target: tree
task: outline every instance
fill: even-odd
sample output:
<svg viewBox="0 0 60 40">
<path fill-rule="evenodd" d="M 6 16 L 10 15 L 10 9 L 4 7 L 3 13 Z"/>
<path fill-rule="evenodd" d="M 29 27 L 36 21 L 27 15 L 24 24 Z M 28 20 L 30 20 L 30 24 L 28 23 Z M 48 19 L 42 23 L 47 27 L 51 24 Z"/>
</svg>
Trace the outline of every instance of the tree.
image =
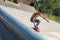
<svg viewBox="0 0 60 40">
<path fill-rule="evenodd" d="M 58 16 L 56 17 L 60 17 L 60 8 L 57 8 L 53 10 L 53 15 Z"/>
<path fill-rule="evenodd" d="M 60 7 L 59 2 L 60 4 L 60 0 L 33 0 L 34 5 L 35 9 L 39 12 L 43 12 L 48 14 L 52 14 L 56 16 L 60 16 L 59 13 L 60 15 L 60 8 L 59 10 Z"/>
</svg>

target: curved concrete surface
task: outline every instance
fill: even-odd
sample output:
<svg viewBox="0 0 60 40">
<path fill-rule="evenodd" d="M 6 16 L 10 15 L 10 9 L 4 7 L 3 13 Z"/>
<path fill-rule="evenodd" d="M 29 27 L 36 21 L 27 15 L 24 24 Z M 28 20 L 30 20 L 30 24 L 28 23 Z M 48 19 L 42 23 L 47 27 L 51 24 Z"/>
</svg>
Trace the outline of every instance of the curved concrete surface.
<svg viewBox="0 0 60 40">
<path fill-rule="evenodd" d="M 2 8 L 1 6 L 0 11 L 0 20 L 5 24 L 8 29 L 20 39 L 23 40 L 47 40 L 43 35 L 39 34 L 36 32 L 31 28 L 28 28 L 30 27 L 23 22 L 18 19 L 15 18 L 17 17 L 15 17 L 9 13 L 3 8 L 5 7 Z M 7 35 L 6 34 L 6 36 L 7 36 Z"/>
<path fill-rule="evenodd" d="M 11 31 L 7 29 L 6 25 L 0 20 L 0 40 L 21 40 L 17 37 L 19 36 L 17 36 L 11 32 Z"/>
<path fill-rule="evenodd" d="M 10 7 L 18 9 L 27 11 L 32 12 L 36 12 L 36 10 L 34 9 L 35 8 L 28 5 L 21 3 L 17 4 L 6 0 L 5 4 L 3 0 L 0 0 L 0 5 L 5 5 L 6 6 L 7 4 L 7 7 Z"/>
<path fill-rule="evenodd" d="M 11 26 L 17 28 L 18 30 L 20 30 L 20 33 L 21 31 L 25 34 L 23 36 L 27 36 L 27 35 L 25 35 L 26 33 L 24 33 L 25 31 L 22 31 L 23 29 L 19 29 L 20 27 L 18 26 L 16 27 L 16 25 L 20 25 L 21 22 L 22 22 L 22 24 L 24 24 L 23 26 L 26 26 L 22 28 L 27 28 L 27 31 L 29 32 L 30 35 L 30 32 L 31 32 L 31 35 L 35 35 L 35 37 L 40 38 L 39 36 L 41 36 L 41 35 L 48 39 L 48 40 L 60 40 L 60 23 L 57 23 L 58 22 L 52 21 L 52 20 L 49 20 L 49 23 L 47 23 L 44 19 L 40 18 L 41 22 L 39 26 L 41 32 L 37 32 L 32 29 L 33 26 L 33 24 L 30 22 L 30 18 L 32 16 L 33 13 L 30 12 L 24 11 L 23 10 L 18 10 L 18 9 L 10 8 L 10 7 L 8 7 L 6 8 L 6 7 L 0 6 L 1 8 L 4 9 L 7 13 L 4 14 L 10 14 L 6 16 L 9 16 L 10 15 L 12 18 L 13 19 L 13 22 L 15 22 L 15 23 L 19 23 L 15 25 L 14 23 L 11 23 L 11 19 L 9 17 L 7 17 L 5 19 L 9 18 L 8 20 L 10 20 L 10 21 L 8 21 L 10 23 L 10 25 L 14 25 L 14 26 Z M 13 30 L 15 33 L 19 35 L 18 31 L 17 33 L 15 29 Z M 16 21 L 17 19 L 18 21 Z M 17 27 L 19 27 L 18 29 Z M 35 34 L 35 33 L 37 33 Z M 3 14 L 2 14 L 3 15 Z M 25 29 L 24 29 L 25 30 Z M 15 31 L 14 30 L 15 30 Z M 21 33 L 22 34 L 22 33 Z M 20 36 L 19 36 L 20 37 Z M 31 36 L 30 36 L 31 37 Z M 37 36 L 38 36 L 38 37 Z M 29 38 L 29 37 L 28 38 Z"/>
</svg>

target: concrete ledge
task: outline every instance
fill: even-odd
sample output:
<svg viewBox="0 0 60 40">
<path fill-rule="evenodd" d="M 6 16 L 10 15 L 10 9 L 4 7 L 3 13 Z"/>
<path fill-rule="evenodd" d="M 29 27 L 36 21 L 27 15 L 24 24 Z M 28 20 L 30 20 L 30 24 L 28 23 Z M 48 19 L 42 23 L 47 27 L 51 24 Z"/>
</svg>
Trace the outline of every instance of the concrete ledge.
<svg viewBox="0 0 60 40">
<path fill-rule="evenodd" d="M 33 8 L 35 7 L 31 7 L 31 6 L 18 2 L 20 3 L 18 4 L 12 2 L 6 1 L 6 2 L 5 4 L 3 0 L 2 1 L 0 0 L 0 5 L 4 5 L 4 7 L 6 3 L 7 7 L 10 7 L 23 10 L 31 12 L 35 12 L 37 11 Z"/>
<path fill-rule="evenodd" d="M 22 22 L 12 16 L 4 10 L 4 9 L 0 8 L 0 15 L 3 16 L 4 19 L 7 20 L 8 23 L 13 26 L 12 27 L 13 29 L 15 29 L 15 32 L 19 33 L 19 34 L 22 33 L 25 38 L 27 38 L 27 40 L 46 40 L 43 36 L 37 33 L 33 30 L 23 23 Z M 16 31 L 17 30 L 17 31 Z"/>
<path fill-rule="evenodd" d="M 7 22 L 7 21 L 1 14 L 0 16 L 0 20 L 6 25 L 6 29 L 7 27 L 9 31 L 10 29 L 10 33 L 11 31 L 13 35 L 14 34 L 21 40 L 28 40 L 21 34 L 23 33 L 17 32 L 19 31 L 14 28 L 12 27 L 14 26 Z"/>
</svg>

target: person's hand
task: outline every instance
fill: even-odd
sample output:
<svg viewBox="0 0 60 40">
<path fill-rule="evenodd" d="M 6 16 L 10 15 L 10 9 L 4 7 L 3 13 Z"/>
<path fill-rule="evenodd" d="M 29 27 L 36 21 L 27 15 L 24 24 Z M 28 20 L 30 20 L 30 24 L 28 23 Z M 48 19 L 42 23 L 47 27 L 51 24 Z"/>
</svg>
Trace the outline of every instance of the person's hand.
<svg viewBox="0 0 60 40">
<path fill-rule="evenodd" d="M 47 22 L 49 22 L 48 19 Z"/>
</svg>

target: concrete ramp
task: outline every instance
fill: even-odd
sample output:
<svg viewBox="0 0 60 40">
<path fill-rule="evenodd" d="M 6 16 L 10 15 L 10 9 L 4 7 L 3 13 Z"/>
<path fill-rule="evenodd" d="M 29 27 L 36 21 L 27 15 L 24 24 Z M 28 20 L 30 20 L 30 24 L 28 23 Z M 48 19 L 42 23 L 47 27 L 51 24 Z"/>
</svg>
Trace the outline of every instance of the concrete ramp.
<svg viewBox="0 0 60 40">
<path fill-rule="evenodd" d="M 3 21 L 3 22 L 0 20 L 0 40 L 21 40 L 21 38 L 20 38 L 9 30 L 8 29 L 6 26 L 3 22 L 5 22 Z M 1 18 L 0 18 L 1 19 Z"/>
<path fill-rule="evenodd" d="M 7 4 L 7 7 L 10 7 L 18 9 L 27 11 L 31 12 L 35 12 L 37 11 L 33 8 L 35 7 L 32 7 L 23 3 L 21 3 L 17 4 L 6 0 L 4 4 L 4 1 L 2 0 L 0 0 L 0 5 L 2 5 L 6 6 Z"/>
<path fill-rule="evenodd" d="M 0 16 L 3 16 L 1 18 L 3 17 L 3 19 L 5 19 L 8 25 L 9 24 L 11 27 L 8 27 L 11 30 L 12 29 L 15 34 L 18 35 L 18 37 L 21 37 L 22 39 L 27 39 L 27 40 L 45 40 L 46 39 L 46 40 L 60 40 L 60 24 L 54 21 L 48 19 L 49 20 L 49 23 L 46 22 L 44 19 L 42 19 L 42 18 L 38 17 L 41 20 L 41 22 L 39 26 L 41 32 L 36 32 L 36 31 L 34 31 L 32 28 L 33 27 L 33 24 L 30 22 L 30 18 L 32 16 L 33 13 L 32 12 L 24 11 L 24 10 L 18 10 L 18 9 L 10 8 L 10 7 L 4 7 L 4 6 L 2 6 L 0 7 Z M 1 10 L 3 11 L 1 12 Z M 19 36 L 21 34 L 21 36 Z M 22 37 L 21 36 L 22 36 Z"/>
<path fill-rule="evenodd" d="M 6 36 L 7 38 L 3 40 L 8 40 L 8 38 L 12 39 L 12 40 L 15 39 L 15 40 L 47 40 L 43 35 L 39 34 L 27 25 L 23 21 L 19 20 L 23 18 L 20 18 L 18 19 L 18 17 L 16 17 L 16 16 L 12 15 L 13 13 L 11 13 L 8 10 L 5 10 L 5 8 L 7 9 L 11 9 L 9 7 L 6 8 L 6 7 L 3 6 L 0 6 L 0 21 L 1 23 L 0 24 L 4 25 L 0 27 L 0 28 L 3 27 L 4 28 L 4 27 L 7 28 L 6 30 L 9 31 L 7 32 L 8 35 L 6 35 L 6 32 L 5 29 L 3 29 L 3 31 L 5 31 L 4 33 L 5 36 L 4 37 L 0 37 L 1 39 L 2 40 L 2 38 L 4 38 Z M 8 36 L 8 35 L 12 35 L 12 38 Z M 3 32 L 0 32 L 0 33 L 3 33 Z M 10 34 L 8 32 L 10 32 Z M 20 13 L 23 14 L 23 13 Z M 13 8 L 12 9 L 13 9 Z M 16 10 L 15 10 L 16 11 Z M 12 11 L 11 11 L 12 12 Z M 20 15 L 20 14 L 19 15 Z M 24 17 L 24 16 L 23 16 Z M 17 18 L 17 19 L 16 19 Z M 3 24 L 2 23 L 3 23 Z M 5 26 L 4 26 L 5 25 Z M 1 29 L 2 30 L 2 29 Z M 1 35 L 2 36 L 2 35 Z M 15 36 L 15 37 L 14 37 Z M 15 39 L 16 38 L 16 39 Z"/>
</svg>

